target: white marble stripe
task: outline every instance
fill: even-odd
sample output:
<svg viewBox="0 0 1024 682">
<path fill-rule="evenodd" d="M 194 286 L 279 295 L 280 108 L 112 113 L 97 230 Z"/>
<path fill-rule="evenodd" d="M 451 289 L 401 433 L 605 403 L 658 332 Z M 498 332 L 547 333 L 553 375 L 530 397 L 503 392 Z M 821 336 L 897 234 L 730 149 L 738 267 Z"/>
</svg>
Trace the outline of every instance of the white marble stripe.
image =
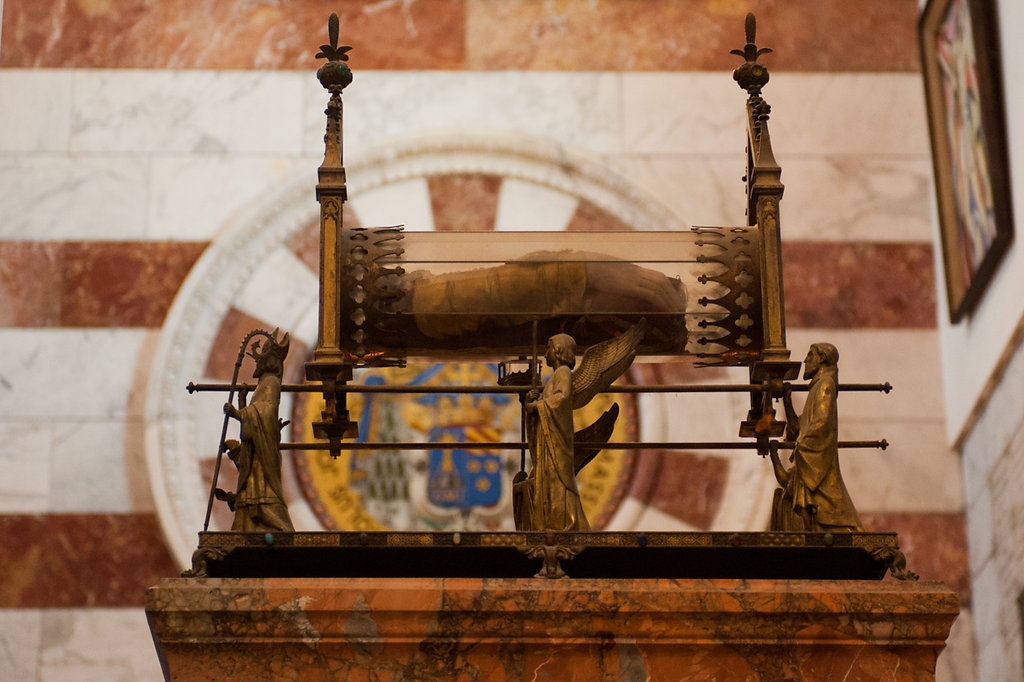
<svg viewBox="0 0 1024 682">
<path fill-rule="evenodd" d="M 282 186 L 309 179 L 311 214 L 317 209 L 312 189 L 318 158 L 282 156 L 116 155 L 90 154 L 67 156 L 50 153 L 0 155 L 0 237 L 10 239 L 206 240 L 213 238 L 234 215 Z M 929 242 L 932 230 L 927 197 L 930 170 L 927 158 L 890 159 L 864 156 L 822 156 L 818 158 L 797 158 L 784 164 L 786 191 L 781 205 L 783 239 L 816 241 Z M 629 155 L 608 160 L 616 169 L 694 225 L 743 225 L 742 158 L 711 155 Z M 404 183 L 362 192 L 359 172 L 351 173 L 351 203 L 370 219 L 366 224 L 405 224 L 418 229 L 432 220 L 425 187 Z M 528 194 L 529 206 L 511 203 L 518 193 L 502 188 L 502 218 L 511 210 L 540 212 L 561 207 Z M 553 219 L 528 221 L 533 226 Z"/>
<path fill-rule="evenodd" d="M 548 137 L 602 154 L 619 153 L 622 144 L 621 79 L 620 74 L 607 72 L 437 71 L 364 71 L 355 73 L 355 80 L 344 92 L 345 113 L 344 126 L 347 154 L 356 153 L 365 145 L 389 138 L 425 131 L 476 129 L 500 131 L 515 130 L 531 135 Z M 315 80 L 303 75 L 305 105 L 303 111 L 303 147 L 306 152 L 322 154 L 325 120 L 322 112 L 327 101 L 326 93 Z"/>
<path fill-rule="evenodd" d="M 156 240 L 208 240 L 215 237 L 234 216 L 252 204 L 263 201 L 282 186 L 305 179 L 309 187 L 310 213 L 314 221 L 317 209 L 313 187 L 316 181 L 316 169 L 321 160 L 315 156 L 300 156 L 283 154 L 204 154 L 175 153 L 149 155 L 150 176 L 144 238 Z"/>
<path fill-rule="evenodd" d="M 841 394 L 840 411 L 846 417 L 893 422 L 943 419 L 942 378 L 937 372 L 939 352 L 939 338 L 937 330 L 919 329 L 827 329 L 789 328 L 787 332 L 787 344 L 794 360 L 803 360 L 811 343 L 824 341 L 832 343 L 840 350 L 839 377 L 841 383 L 892 383 L 893 389 L 890 394 L 853 392 Z"/>
<path fill-rule="evenodd" d="M 242 72 L 142 72 L 131 70 L 0 70 L 0 180 L 0 236 L 11 239 L 208 239 L 215 235 L 229 217 L 283 184 L 307 177 L 312 191 L 323 134 L 323 91 L 303 73 L 254 74 Z M 633 73 L 627 74 L 420 72 L 365 73 L 346 95 L 346 158 L 356 164 L 365 149 L 390 141 L 460 128 L 535 135 L 598 154 L 651 190 L 691 224 L 742 223 L 743 95 L 726 74 Z M 788 188 L 783 216 L 787 238 L 896 240 L 928 240 L 927 147 L 923 141 L 923 116 L 912 74 L 780 74 L 771 84 L 777 86 L 775 146 Z M 864 97 L 869 111 L 889 106 L 898 125 L 865 117 L 848 105 L 849 91 Z M 368 222 L 424 223 L 420 198 L 409 207 Z M 826 100 L 807 112 L 807 91 Z M 360 201 L 358 182 L 352 182 L 352 201 Z"/>
<path fill-rule="evenodd" d="M 265 255 L 234 301 L 234 307 L 262 321 L 272 328 L 276 326 L 285 331 L 292 330 L 310 309 L 317 309 L 319 282 L 318 276 L 286 246 L 282 245 Z"/>
<path fill-rule="evenodd" d="M 345 133 L 349 151 L 380 140 L 417 131 L 467 128 L 511 130 L 558 139 L 600 154 L 636 153 L 661 154 L 741 154 L 744 140 L 744 96 L 727 73 L 427 72 L 363 72 L 346 92 Z M 38 88 L 36 70 L 7 69 L 0 73 L 0 89 L 11 95 L 0 116 L 9 127 L 0 139 L 0 151 L 63 148 L 64 138 L 73 151 L 111 152 L 268 153 L 322 153 L 326 94 L 308 74 L 296 72 L 90 70 L 47 70 L 55 88 Z M 773 105 L 772 128 L 776 152 L 797 156 L 828 154 L 873 155 L 919 155 L 928 153 L 921 83 L 916 73 L 782 73 L 774 75 L 764 94 Z M 61 105 L 70 111 L 70 130 L 65 137 L 63 120 L 31 115 Z M 73 80 L 69 103 L 66 77 Z"/>
<path fill-rule="evenodd" d="M 141 682 L 162 680 L 162 674 L 157 654 L 143 608 L 129 608 L 81 609 L 49 609 L 43 610 L 39 654 L 39 678 L 42 682 L 53 680 L 129 680 Z"/>
<path fill-rule="evenodd" d="M 876 155 L 831 154 L 824 150 L 820 155 L 791 157 L 779 150 L 785 191 L 781 204 L 781 232 L 785 241 L 931 242 L 933 236 L 928 192 L 931 181 L 931 165 L 926 155 L 891 157 Z M 746 223 L 742 176 L 745 171 L 742 155 L 701 154 L 678 153 L 653 155 L 627 154 L 612 161 L 618 170 L 651 193 L 677 214 L 695 225 L 740 225 Z"/>
<path fill-rule="evenodd" d="M 0 346 L 4 351 L 0 356 L 0 420 L 10 422 L 34 418 L 70 420 L 92 420 L 121 419 L 125 417 L 140 349 L 148 332 L 137 328 L 91 329 L 68 328 L 50 329 L 24 328 L 0 328 Z"/>
<path fill-rule="evenodd" d="M 39 680 L 39 675 L 42 635 L 43 609 L 0 609 L 0 679 L 9 680 Z"/>
<path fill-rule="evenodd" d="M 73 109 L 71 102 L 73 77 L 76 71 L 68 69 L 0 69 L 0 123 L 0 152 L 67 151 L 70 139 L 71 117 Z"/>
<path fill-rule="evenodd" d="M 579 202 L 576 197 L 534 183 L 506 178 L 502 183 L 500 188 L 494 229 L 498 231 L 560 231 L 566 228 L 573 216 Z M 585 249 L 586 235 L 580 238 Z"/>
<path fill-rule="evenodd" d="M 138 425 L 131 403 L 139 396 L 133 389 L 137 366 L 147 331 L 135 329 L 0 329 L 0 346 L 6 350 L 0 359 L 0 513 L 71 512 L 112 513 L 138 511 L 139 500 L 149 499 L 148 491 L 138 488 L 144 477 L 139 475 L 140 452 L 128 453 L 127 444 Z"/>
<path fill-rule="evenodd" d="M 430 231 L 434 230 L 433 215 L 427 180 L 421 177 L 393 182 L 365 191 L 359 191 L 358 186 L 351 188 L 350 205 L 360 224 L 365 227 L 377 227 L 403 225 L 407 231 Z"/>
<path fill-rule="evenodd" d="M 198 154 L 241 153 L 299 153 L 302 100 L 300 74 L 284 72 L 218 71 L 111 70 L 75 70 L 73 80 L 70 150 L 77 152 L 189 152 Z"/>
<path fill-rule="evenodd" d="M 960 457 L 946 444 L 942 417 L 910 420 L 861 420 L 845 416 L 840 406 L 840 439 L 845 440 L 875 440 L 883 437 L 889 444 L 888 449 L 844 449 L 839 453 L 844 480 L 858 510 L 862 512 L 924 512 L 928 513 L 961 512 L 965 509 Z"/>
<path fill-rule="evenodd" d="M 39 513 L 48 511 L 51 483 L 53 427 L 52 422 L 37 420 L 0 421 L 0 479 L 0 513 Z"/>
<path fill-rule="evenodd" d="M 124 155 L 93 154 L 71 155 L 46 152 L 42 153 L 0 154 L 0 239 L 19 240 L 134 240 L 147 238 L 146 223 L 151 188 L 149 160 L 142 154 Z"/>
<path fill-rule="evenodd" d="M 921 78 L 915 73 L 791 73 L 775 73 L 762 93 L 772 108 L 770 122 L 773 150 L 785 169 L 787 157 L 827 154 L 873 155 L 925 155 L 929 152 Z M 624 133 L 623 151 L 649 154 L 736 154 L 745 144 L 745 95 L 726 73 L 710 72 L 706 73 L 623 73 Z"/>
</svg>

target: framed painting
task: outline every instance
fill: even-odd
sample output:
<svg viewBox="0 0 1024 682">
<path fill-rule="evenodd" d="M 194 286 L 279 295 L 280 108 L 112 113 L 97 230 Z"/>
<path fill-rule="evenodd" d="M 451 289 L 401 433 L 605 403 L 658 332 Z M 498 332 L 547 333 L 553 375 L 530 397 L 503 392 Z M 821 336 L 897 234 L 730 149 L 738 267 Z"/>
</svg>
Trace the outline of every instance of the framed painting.
<svg viewBox="0 0 1024 682">
<path fill-rule="evenodd" d="M 951 323 L 957 323 L 975 309 L 1013 237 L 1012 212 L 1006 144 L 1005 112 L 1003 104 L 996 0 L 929 0 L 919 20 L 919 31 L 945 277 Z"/>
</svg>

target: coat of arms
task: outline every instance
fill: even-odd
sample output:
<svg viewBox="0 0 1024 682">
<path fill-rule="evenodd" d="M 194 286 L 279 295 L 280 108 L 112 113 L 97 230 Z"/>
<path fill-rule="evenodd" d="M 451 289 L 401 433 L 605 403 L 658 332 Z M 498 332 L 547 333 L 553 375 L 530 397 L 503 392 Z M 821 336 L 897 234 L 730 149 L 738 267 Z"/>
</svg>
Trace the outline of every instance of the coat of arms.
<svg viewBox="0 0 1024 682">
<path fill-rule="evenodd" d="M 347 451 L 334 460 L 324 451 L 295 453 L 295 464 L 301 488 L 323 527 L 333 530 L 513 530 L 511 479 L 522 463 L 520 450 L 481 448 L 445 448 L 445 442 L 517 442 L 521 440 L 521 407 L 516 395 L 488 393 L 455 395 L 440 393 L 409 395 L 365 393 L 349 395 L 351 416 L 359 422 L 360 441 L 379 443 L 416 441 L 440 446 L 435 449 Z M 362 370 L 361 383 L 371 385 L 443 386 L 448 385 L 495 385 L 497 368 L 484 362 L 412 364 L 404 368 L 379 368 Z M 606 451 L 591 481 L 581 475 L 582 495 L 597 520 L 609 518 L 621 500 L 632 475 L 634 456 L 628 452 Z M 317 412 L 320 408 L 315 399 L 297 400 L 295 412 Z M 621 429 L 636 428 L 632 409 L 628 409 Z M 311 420 L 296 414 L 294 424 L 304 424 Z"/>
</svg>

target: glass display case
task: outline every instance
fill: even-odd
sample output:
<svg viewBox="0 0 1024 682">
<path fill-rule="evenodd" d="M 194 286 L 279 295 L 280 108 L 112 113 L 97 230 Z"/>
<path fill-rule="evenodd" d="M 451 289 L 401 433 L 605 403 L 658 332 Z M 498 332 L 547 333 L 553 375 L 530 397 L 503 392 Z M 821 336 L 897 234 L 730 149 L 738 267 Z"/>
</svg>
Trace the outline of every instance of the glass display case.
<svg viewBox="0 0 1024 682">
<path fill-rule="evenodd" d="M 697 228 L 687 232 L 624 231 L 589 234 L 570 232 L 417 232 L 394 228 L 344 228 L 339 274 L 341 345 L 345 360 L 357 366 L 400 364 L 409 356 L 505 357 L 532 353 L 555 333 L 569 333 L 582 348 L 618 335 L 644 318 L 648 327 L 639 354 L 689 357 L 701 364 L 749 364 L 758 358 L 762 336 L 759 235 L 756 227 Z"/>
</svg>

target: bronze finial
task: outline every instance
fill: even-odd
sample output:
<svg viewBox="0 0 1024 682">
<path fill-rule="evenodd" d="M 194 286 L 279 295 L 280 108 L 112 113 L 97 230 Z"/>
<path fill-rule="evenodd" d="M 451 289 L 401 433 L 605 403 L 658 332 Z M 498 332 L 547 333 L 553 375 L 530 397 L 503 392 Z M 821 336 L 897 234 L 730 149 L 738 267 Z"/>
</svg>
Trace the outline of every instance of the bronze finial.
<svg viewBox="0 0 1024 682">
<path fill-rule="evenodd" d="M 347 52 L 353 48 L 346 45 L 338 46 L 339 26 L 339 20 L 336 14 L 332 13 L 329 18 L 329 44 L 320 45 L 320 51 L 314 57 L 319 58 L 324 58 L 329 61 L 317 71 L 318 78 L 323 86 L 330 90 L 334 87 L 340 90 L 352 82 L 352 71 L 344 62 L 348 61 Z"/>
<path fill-rule="evenodd" d="M 325 112 L 327 116 L 324 159 L 318 170 L 317 199 L 320 204 L 320 261 L 319 272 L 320 288 L 317 344 L 313 353 L 313 359 L 305 364 L 306 379 L 321 384 L 325 407 L 322 413 L 323 419 L 313 424 L 314 435 L 331 441 L 332 455 L 338 456 L 340 439 L 358 436 L 357 424 L 350 420 L 343 385 L 352 378 L 352 366 L 343 360 L 340 347 L 341 323 L 339 316 L 341 292 L 339 288 L 338 268 L 342 253 L 343 206 L 347 198 L 346 174 L 343 162 L 342 120 L 343 116 L 342 90 L 352 82 L 353 76 L 347 63 L 350 46 L 338 46 L 339 22 L 337 15 L 332 13 L 328 19 L 329 44 L 322 45 L 316 57 L 329 60 L 316 71 L 318 79 L 331 95 Z"/>
<path fill-rule="evenodd" d="M 769 48 L 758 48 L 756 44 L 756 18 L 752 12 L 747 14 L 745 24 L 746 44 L 742 50 L 734 49 L 729 52 L 742 57 L 747 61 L 734 71 L 733 77 L 739 84 L 752 97 L 758 96 L 762 88 L 769 81 L 769 74 L 767 68 L 756 60 L 762 55 L 773 51 Z"/>
</svg>

